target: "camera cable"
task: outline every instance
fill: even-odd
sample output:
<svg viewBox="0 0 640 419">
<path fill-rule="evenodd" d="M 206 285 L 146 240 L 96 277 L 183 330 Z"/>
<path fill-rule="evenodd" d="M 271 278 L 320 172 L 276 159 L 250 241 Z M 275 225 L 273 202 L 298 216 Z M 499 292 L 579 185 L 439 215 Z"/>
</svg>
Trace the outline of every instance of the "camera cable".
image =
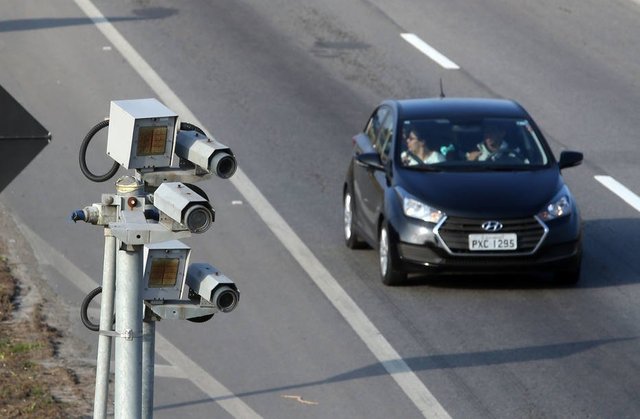
<svg viewBox="0 0 640 419">
<path fill-rule="evenodd" d="M 100 122 L 90 129 L 90 130 L 86 135 L 81 145 L 79 155 L 79 162 L 82 173 L 90 180 L 94 182 L 105 182 L 113 177 L 119 169 L 120 165 L 118 162 L 115 162 L 109 171 L 103 175 L 97 175 L 90 171 L 86 162 L 86 155 L 87 149 L 95 134 L 105 127 L 109 126 L 109 120 L 107 119 Z"/>
</svg>

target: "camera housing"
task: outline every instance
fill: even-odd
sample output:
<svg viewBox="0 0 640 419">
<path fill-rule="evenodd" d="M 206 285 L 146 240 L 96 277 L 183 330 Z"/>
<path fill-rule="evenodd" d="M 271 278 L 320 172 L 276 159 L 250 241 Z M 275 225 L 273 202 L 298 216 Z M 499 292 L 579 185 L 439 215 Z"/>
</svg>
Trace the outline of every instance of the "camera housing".
<svg viewBox="0 0 640 419">
<path fill-rule="evenodd" d="M 175 154 L 182 159 L 190 162 L 203 172 L 216 174 L 218 177 L 226 179 L 231 177 L 235 173 L 237 166 L 236 160 L 230 148 L 214 139 L 207 136 L 196 130 L 179 130 L 176 136 Z"/>
<path fill-rule="evenodd" d="M 210 228 L 215 219 L 215 212 L 207 199 L 181 182 L 164 182 L 155 191 L 153 197 L 153 204 L 159 211 L 159 223 L 174 231 L 179 231 L 188 230 L 192 233 L 203 233 Z"/>
<path fill-rule="evenodd" d="M 135 100 L 126 100 L 112 101 L 110 107 L 109 128 L 107 142 L 107 155 L 127 169 L 137 169 L 161 167 L 167 167 L 172 164 L 175 147 L 175 140 L 177 120 L 177 114 L 155 99 L 137 99 Z"/>
<path fill-rule="evenodd" d="M 186 283 L 190 289 L 190 298 L 195 297 L 194 293 L 215 306 L 219 311 L 227 313 L 235 309 L 239 300 L 239 292 L 234 282 L 223 274 L 212 265 L 205 263 L 192 263 L 187 270 Z"/>
<path fill-rule="evenodd" d="M 173 240 L 164 242 L 145 244 L 144 249 L 143 289 L 142 294 L 143 300 L 174 300 L 179 298 L 182 294 L 188 264 L 191 251 L 190 247 L 183 243 L 177 240 Z"/>
</svg>

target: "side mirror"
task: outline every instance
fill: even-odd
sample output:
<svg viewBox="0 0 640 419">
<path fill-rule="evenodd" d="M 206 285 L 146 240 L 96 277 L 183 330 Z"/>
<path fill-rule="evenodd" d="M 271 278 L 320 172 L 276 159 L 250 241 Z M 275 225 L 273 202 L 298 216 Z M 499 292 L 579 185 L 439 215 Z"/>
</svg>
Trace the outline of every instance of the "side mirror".
<svg viewBox="0 0 640 419">
<path fill-rule="evenodd" d="M 562 151 L 560 155 L 559 164 L 559 168 L 561 169 L 577 166 L 581 164 L 583 160 L 583 153 L 574 151 Z"/>
<path fill-rule="evenodd" d="M 384 170 L 385 168 L 381 161 L 379 153 L 374 152 L 368 153 L 362 153 L 356 156 L 355 159 L 356 163 L 362 166 L 376 170 Z"/>
</svg>

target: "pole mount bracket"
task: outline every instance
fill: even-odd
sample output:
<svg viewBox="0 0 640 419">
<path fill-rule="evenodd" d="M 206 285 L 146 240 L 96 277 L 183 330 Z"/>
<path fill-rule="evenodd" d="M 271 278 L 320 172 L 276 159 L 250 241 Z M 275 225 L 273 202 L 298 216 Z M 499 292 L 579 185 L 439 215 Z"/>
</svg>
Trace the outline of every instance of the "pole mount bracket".
<svg viewBox="0 0 640 419">
<path fill-rule="evenodd" d="M 122 332 L 112 331 L 99 330 L 99 335 L 119 338 L 123 338 L 128 341 L 131 341 L 135 338 L 140 338 L 143 336 L 141 333 L 135 334 L 132 329 L 126 329 Z"/>
</svg>

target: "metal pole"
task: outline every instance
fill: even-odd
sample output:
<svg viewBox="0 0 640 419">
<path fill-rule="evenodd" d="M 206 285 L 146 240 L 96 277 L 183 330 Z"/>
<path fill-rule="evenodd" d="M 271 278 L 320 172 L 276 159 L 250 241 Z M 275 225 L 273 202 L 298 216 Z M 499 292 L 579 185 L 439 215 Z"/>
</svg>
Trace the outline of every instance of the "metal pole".
<svg viewBox="0 0 640 419">
<path fill-rule="evenodd" d="M 116 274 L 116 332 L 118 336 L 115 343 L 115 419 L 137 419 L 141 418 L 142 392 L 142 321 L 143 311 L 142 288 L 142 269 L 143 247 L 139 245 L 123 245 L 117 253 Z"/>
<path fill-rule="evenodd" d="M 114 299 L 116 268 L 116 238 L 112 236 L 109 227 L 104 229 L 105 240 L 103 270 L 102 290 L 100 312 L 100 332 L 111 332 L 113 319 L 114 307 Z M 111 346 L 111 336 L 106 334 L 100 333 L 98 340 L 95 395 L 93 419 L 105 419 L 107 414 L 108 392 L 108 386 L 110 370 Z"/>
<path fill-rule="evenodd" d="M 143 333 L 142 352 L 143 356 L 142 367 L 142 418 L 149 419 L 153 419 L 153 402 L 155 351 L 155 326 L 156 326 L 154 314 L 147 308 L 145 308 L 145 317 L 143 323 Z"/>
</svg>

